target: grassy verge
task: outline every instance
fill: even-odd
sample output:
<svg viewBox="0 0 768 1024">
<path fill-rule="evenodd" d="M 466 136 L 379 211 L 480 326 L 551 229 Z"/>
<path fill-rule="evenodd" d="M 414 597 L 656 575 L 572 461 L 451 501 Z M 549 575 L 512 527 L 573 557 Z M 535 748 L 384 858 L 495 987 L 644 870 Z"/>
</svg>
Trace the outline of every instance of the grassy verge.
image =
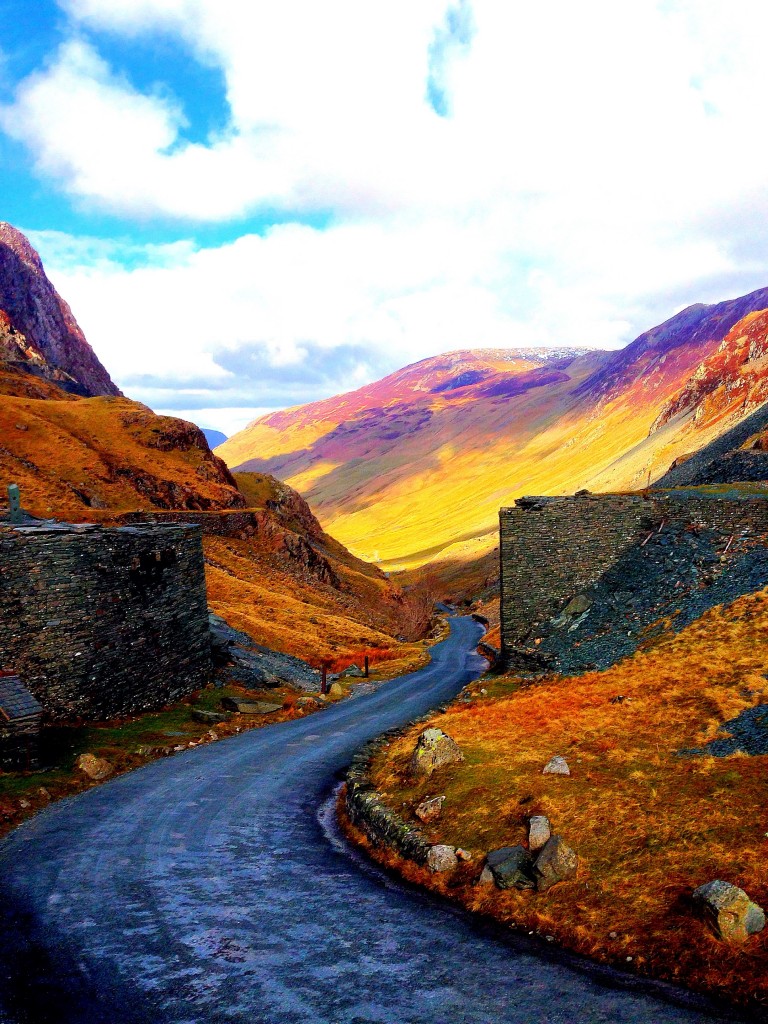
<svg viewBox="0 0 768 1024">
<path fill-rule="evenodd" d="M 768 910 L 768 815 L 768 754 L 685 757 L 679 751 L 702 746 L 719 735 L 720 725 L 768 699 L 765 638 L 768 634 L 768 591 L 762 591 L 710 611 L 678 635 L 668 635 L 610 670 L 573 678 L 551 677 L 532 683 L 510 676 L 487 677 L 469 687 L 470 700 L 459 700 L 430 722 L 457 740 L 467 759 L 416 785 L 408 781 L 407 764 L 421 726 L 393 742 L 374 762 L 374 782 L 386 801 L 405 818 L 416 821 L 411 809 L 427 795 L 446 794 L 442 819 L 424 830 L 431 842 L 460 846 L 472 852 L 474 861 L 450 874 L 436 875 L 379 850 L 378 855 L 409 878 L 500 921 L 545 935 L 579 953 L 735 1000 L 768 1006 L 768 928 L 740 948 L 720 943 L 692 911 L 689 895 L 700 884 L 719 877 L 743 887 L 755 901 Z M 486 851 L 525 842 L 527 817 L 543 813 L 580 856 L 579 876 L 543 894 L 476 885 Z M 565 755 L 573 774 L 568 777 L 541 774 L 553 754 Z"/>
<path fill-rule="evenodd" d="M 242 732 L 313 713 L 315 708 L 297 705 L 302 695 L 289 688 L 253 690 L 229 683 L 221 688 L 211 686 L 190 695 L 177 704 L 137 716 L 100 723 L 80 724 L 57 724 L 44 727 L 42 735 L 42 768 L 36 772 L 0 772 L 0 837 L 51 802 L 102 784 L 92 780 L 75 766 L 79 755 L 89 753 L 109 761 L 116 775 L 133 770 L 161 757 Z M 370 682 L 383 681 L 421 668 L 430 661 L 429 647 L 444 637 L 448 627 L 443 623 L 430 639 L 412 644 L 402 644 L 371 665 Z M 225 696 L 283 705 L 282 710 L 268 715 L 230 714 L 226 722 L 210 725 L 197 722 L 193 717 L 193 710 L 221 711 L 221 701 Z M 361 679 L 340 679 L 341 695 L 327 697 L 329 702 L 346 698 Z M 362 664 L 364 652 L 341 660 L 331 668 L 337 671 L 354 662 Z M 369 652 L 373 660 L 380 652 Z"/>
</svg>

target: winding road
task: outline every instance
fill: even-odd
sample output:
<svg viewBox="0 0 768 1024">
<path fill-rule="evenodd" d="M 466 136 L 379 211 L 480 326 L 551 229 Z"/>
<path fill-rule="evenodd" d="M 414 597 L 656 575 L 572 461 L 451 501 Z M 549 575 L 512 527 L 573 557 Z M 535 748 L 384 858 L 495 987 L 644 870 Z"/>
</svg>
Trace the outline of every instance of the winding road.
<svg viewBox="0 0 768 1024">
<path fill-rule="evenodd" d="M 451 619 L 451 637 L 435 647 L 429 667 L 315 715 L 255 731 L 160 761 L 50 808 L 20 827 L 0 845 L 3 914 L 0 957 L 0 1020 L 28 1024 L 367 1024 L 491 1024 L 509 1022 L 552 1024 L 645 1022 L 651 1024 L 713 1020 L 703 1004 L 670 1002 L 655 989 L 496 930 L 390 880 L 351 853 L 332 828 L 332 796 L 340 774 L 361 744 L 386 729 L 405 723 L 453 696 L 486 666 L 473 651 L 482 629 L 469 618 Z"/>
</svg>

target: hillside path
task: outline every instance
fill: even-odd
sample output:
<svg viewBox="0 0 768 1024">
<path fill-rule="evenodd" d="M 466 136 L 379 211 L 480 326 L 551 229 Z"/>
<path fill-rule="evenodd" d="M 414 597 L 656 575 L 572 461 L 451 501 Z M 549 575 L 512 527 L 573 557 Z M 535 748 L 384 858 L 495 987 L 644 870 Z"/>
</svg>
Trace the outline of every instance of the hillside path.
<svg viewBox="0 0 768 1024">
<path fill-rule="evenodd" d="M 388 880 L 349 851 L 329 826 L 335 782 L 357 748 L 381 731 L 404 723 L 452 697 L 486 665 L 473 651 L 482 629 L 469 618 L 455 618 L 448 639 L 434 648 L 430 666 L 320 713 L 179 754 L 53 806 L 14 832 L 0 846 L 3 919 L 0 934 L 0 1020 L 36 1024 L 414 1024 L 483 1024 L 518 1021 L 533 1024 L 694 1022 L 712 1019 L 696 1003 L 682 1008 L 610 972 L 598 975 L 591 967 L 521 938 L 506 937 L 463 914 Z"/>
</svg>

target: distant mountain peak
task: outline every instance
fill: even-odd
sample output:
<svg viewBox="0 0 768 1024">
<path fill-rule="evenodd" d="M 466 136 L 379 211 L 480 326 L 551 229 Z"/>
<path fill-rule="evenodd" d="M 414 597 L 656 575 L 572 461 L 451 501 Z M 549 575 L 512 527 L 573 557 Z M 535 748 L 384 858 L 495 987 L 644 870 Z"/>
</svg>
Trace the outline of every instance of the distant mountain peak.
<svg viewBox="0 0 768 1024">
<path fill-rule="evenodd" d="M 86 396 L 117 396 L 121 394 L 85 338 L 69 306 L 58 294 L 46 275 L 40 256 L 23 233 L 6 222 L 0 222 L 0 311 L 3 315 L 0 327 L 4 339 L 0 346 L 0 362 L 8 363 L 33 375 L 51 380 L 60 386 Z"/>
</svg>

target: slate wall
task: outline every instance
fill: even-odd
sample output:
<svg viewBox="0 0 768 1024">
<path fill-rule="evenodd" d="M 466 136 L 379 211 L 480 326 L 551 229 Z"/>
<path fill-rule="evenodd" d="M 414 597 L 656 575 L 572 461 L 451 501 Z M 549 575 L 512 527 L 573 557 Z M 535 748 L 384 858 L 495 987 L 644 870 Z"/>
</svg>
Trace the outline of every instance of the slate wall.
<svg viewBox="0 0 768 1024">
<path fill-rule="evenodd" d="M 42 524 L 16 527 L 0 524 L 0 666 L 17 672 L 51 717 L 103 719 L 137 712 L 171 702 L 210 681 L 211 655 L 201 529 L 191 525 L 150 525 L 115 528 Z"/>
<path fill-rule="evenodd" d="M 768 537 L 768 501 L 760 497 L 724 498 L 686 491 L 639 494 L 589 494 L 553 499 L 521 499 L 516 507 L 500 509 L 500 555 L 502 659 L 508 660 L 527 640 L 537 624 L 558 614 L 571 598 L 595 582 L 632 546 L 643 542 L 652 530 L 663 529 L 664 522 L 705 526 L 726 536 L 748 534 Z"/>
</svg>

